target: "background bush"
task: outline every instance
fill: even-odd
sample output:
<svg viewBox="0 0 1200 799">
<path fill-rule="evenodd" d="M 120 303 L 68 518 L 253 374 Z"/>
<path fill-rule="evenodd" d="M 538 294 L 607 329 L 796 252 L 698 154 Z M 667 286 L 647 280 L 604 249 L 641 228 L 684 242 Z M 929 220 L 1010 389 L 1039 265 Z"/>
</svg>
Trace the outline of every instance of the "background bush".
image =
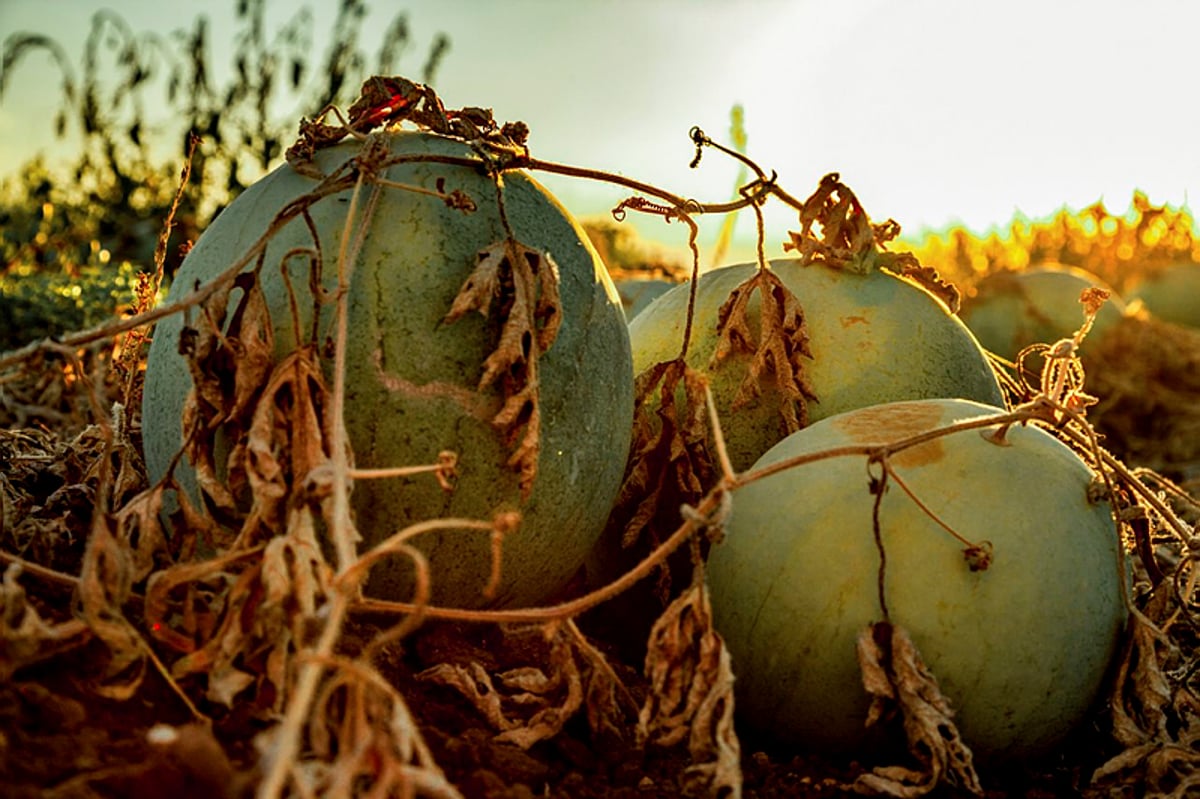
<svg viewBox="0 0 1200 799">
<path fill-rule="evenodd" d="M 190 179 L 177 212 L 162 269 L 167 281 L 182 259 L 181 245 L 194 240 L 221 208 L 278 163 L 295 136 L 299 120 L 331 104 L 348 106 L 369 74 L 394 74 L 413 45 L 404 12 L 392 17 L 375 58 L 371 60 L 358 41 L 368 8 L 364 0 L 341 0 L 325 52 L 319 56 L 311 7 L 301 7 L 276 31 L 266 30 L 266 0 L 235 0 L 232 76 L 223 86 L 214 85 L 209 17 L 199 15 L 189 27 L 164 36 L 156 32 L 136 33 L 125 19 L 108 10 L 94 14 L 78 67 L 57 40 L 37 32 L 10 34 L 0 48 L 0 103 L 31 52 L 47 52 L 59 69 L 61 101 L 54 125 L 60 138 L 77 129 L 83 146 L 74 162 L 53 166 L 37 158 L 0 182 L 0 351 L 34 339 L 99 323 L 132 299 L 133 273 L 155 270 L 154 253 L 193 135 L 198 137 Z M 414 77 L 430 83 L 451 42 L 441 33 L 426 47 Z M 164 158 L 150 143 L 164 140 L 174 144 Z"/>
</svg>

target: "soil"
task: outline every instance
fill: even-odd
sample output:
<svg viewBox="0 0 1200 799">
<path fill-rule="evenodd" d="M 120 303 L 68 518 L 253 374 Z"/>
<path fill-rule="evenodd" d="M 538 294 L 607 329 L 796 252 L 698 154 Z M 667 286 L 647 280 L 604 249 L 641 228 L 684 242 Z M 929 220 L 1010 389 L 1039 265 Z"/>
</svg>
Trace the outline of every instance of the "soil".
<svg viewBox="0 0 1200 799">
<path fill-rule="evenodd" d="M 156 674 L 144 681 L 136 696 L 126 700 L 105 699 L 96 692 L 93 679 L 104 654 L 101 646 L 87 645 L 20 672 L 0 688 L 0 776 L 10 799 L 45 797 L 169 797 L 180 799 L 251 796 L 258 777 L 252 739 L 265 725 L 245 713 L 210 707 L 212 729 L 196 724 L 179 698 Z M 431 664 L 477 657 L 484 647 L 499 666 L 508 655 L 501 633 L 493 629 L 438 624 L 422 631 L 407 647 L 388 652 L 382 671 L 406 699 L 439 766 L 466 798 L 507 799 L 548 796 L 577 798 L 662 799 L 684 795 L 683 771 L 690 765 L 684 751 L 636 747 L 631 739 L 598 745 L 583 722 L 568 725 L 561 734 L 526 751 L 495 740 L 496 733 L 458 693 L 417 680 L 416 675 Z M 765 751 L 743 740 L 743 797 L 763 799 L 855 796 L 847 787 L 865 766 L 857 762 L 799 752 Z M 1019 796 L 1034 799 L 1077 795 L 1090 773 L 1112 748 L 1097 731 L 1086 732 L 1040 763 L 980 770 L 989 797 Z M 180 728 L 184 734 L 170 746 L 156 746 L 146 739 L 152 727 L 165 724 Z M 635 666 L 615 663 L 632 690 L 644 692 L 645 686 Z M 350 649 L 376 631 L 370 623 L 355 625 L 347 639 Z M 56 597 L 62 611 L 70 604 L 68 592 Z M 931 797 L 967 795 L 941 788 Z"/>
<path fill-rule="evenodd" d="M 112 650 L 85 628 L 33 654 L 28 649 L 30 614 L 21 611 L 26 601 L 44 626 L 67 625 L 80 616 L 79 578 L 96 502 L 96 462 L 102 450 L 94 428 L 69 424 L 82 416 L 67 414 L 57 426 L 42 422 L 0 431 L 0 560 L 8 569 L 19 557 L 25 571 L 8 575 L 0 601 L 0 793 L 13 799 L 95 797 L 239 798 L 252 795 L 261 777 L 256 737 L 271 725 L 271 692 L 260 683 L 227 706 L 207 698 L 203 679 L 194 674 L 172 683 L 153 659 L 143 659 L 141 680 L 108 674 Z M 688 795 L 690 762 L 685 743 L 667 747 L 638 744 L 636 710 L 600 733 L 578 712 L 554 735 L 525 749 L 496 739 L 498 731 L 461 692 L 421 676 L 436 665 L 479 663 L 492 675 L 546 660 L 546 640 L 521 629 L 429 621 L 412 635 L 375 653 L 372 663 L 406 703 L 437 766 L 464 797 L 492 799 L 547 797 L 658 799 Z M 1183 784 L 1171 771 L 1178 762 L 1199 762 L 1194 732 L 1196 645 L 1187 625 L 1177 625 L 1170 662 L 1166 721 L 1158 733 L 1161 752 L 1176 752 L 1157 772 L 1137 758 L 1106 787 L 1090 786 L 1095 770 L 1125 749 L 1112 735 L 1112 714 L 1104 701 L 1068 741 L 1037 763 L 976 764 L 987 797 L 1140 796 Z M 743 797 L 758 799 L 852 796 L 850 785 L 864 771 L 881 764 L 917 765 L 902 746 L 857 760 L 787 750 L 743 732 L 740 742 Z M 650 690 L 638 650 L 612 640 L 611 631 L 648 624 L 650 618 L 612 617 L 613 612 L 636 613 L 636 602 L 602 607 L 578 621 L 639 707 Z M 353 659 L 394 620 L 352 614 L 337 653 Z M 122 609 L 131 626 L 167 665 L 179 656 L 148 634 L 141 598 L 146 586 L 137 584 Z M 939 798 L 966 794 L 943 785 L 927 795 Z M 135 479 L 117 499 L 125 499 L 141 487 Z M 1170 750 L 1171 736 L 1180 738 L 1182 749 Z M 121 685 L 136 686 L 122 697 Z"/>
</svg>

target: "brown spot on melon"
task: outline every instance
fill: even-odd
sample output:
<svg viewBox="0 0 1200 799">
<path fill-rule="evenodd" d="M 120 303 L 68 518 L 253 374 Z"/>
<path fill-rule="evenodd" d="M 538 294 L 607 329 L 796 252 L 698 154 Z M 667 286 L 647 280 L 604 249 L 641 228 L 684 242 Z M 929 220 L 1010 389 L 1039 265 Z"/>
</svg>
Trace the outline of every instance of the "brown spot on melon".
<svg viewBox="0 0 1200 799">
<path fill-rule="evenodd" d="M 898 405 L 867 407 L 832 420 L 836 427 L 858 444 L 883 444 L 898 441 L 933 429 L 939 422 L 942 416 L 942 408 L 935 402 L 910 402 Z M 902 467 L 914 467 L 936 462 L 944 456 L 943 440 L 939 438 L 903 450 L 890 457 L 891 464 Z"/>
</svg>

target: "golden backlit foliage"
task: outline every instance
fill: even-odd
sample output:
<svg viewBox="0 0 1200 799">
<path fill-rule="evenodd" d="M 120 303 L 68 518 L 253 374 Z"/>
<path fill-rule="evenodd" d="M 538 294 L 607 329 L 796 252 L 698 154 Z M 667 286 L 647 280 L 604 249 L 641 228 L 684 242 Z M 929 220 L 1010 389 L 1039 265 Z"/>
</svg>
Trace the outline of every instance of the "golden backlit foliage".
<svg viewBox="0 0 1200 799">
<path fill-rule="evenodd" d="M 1018 214 L 1005 230 L 994 230 L 983 237 L 960 226 L 924 235 L 921 239 L 900 244 L 896 249 L 910 249 L 923 264 L 934 267 L 970 295 L 976 281 L 996 271 L 1020 271 L 1030 266 L 1051 262 L 1082 268 L 1096 275 L 1122 293 L 1140 277 L 1179 262 L 1200 262 L 1200 239 L 1193 216 L 1187 208 L 1153 204 L 1145 194 L 1137 190 L 1126 213 L 1114 216 L 1101 200 L 1077 212 L 1064 208 L 1051 217 L 1033 220 Z"/>
</svg>

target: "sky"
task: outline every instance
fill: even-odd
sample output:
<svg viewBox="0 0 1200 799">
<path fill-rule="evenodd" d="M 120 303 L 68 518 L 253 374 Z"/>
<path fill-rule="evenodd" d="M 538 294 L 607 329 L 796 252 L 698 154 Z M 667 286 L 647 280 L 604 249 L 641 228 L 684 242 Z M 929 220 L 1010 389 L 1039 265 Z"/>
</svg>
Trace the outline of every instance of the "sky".
<svg viewBox="0 0 1200 799">
<path fill-rule="evenodd" d="M 1006 226 L 1016 214 L 1037 218 L 1104 200 L 1110 211 L 1123 213 L 1138 188 L 1154 202 L 1181 206 L 1200 193 L 1200 107 L 1193 88 L 1200 66 L 1194 35 L 1200 28 L 1200 4 L 1182 0 L 980 0 L 743 0 L 366 0 L 371 9 L 361 42 L 372 55 L 390 18 L 406 12 L 415 46 L 399 65 L 401 73 L 417 78 L 428 42 L 444 31 L 452 43 L 433 84 L 448 107 L 490 106 L 499 120 L 523 120 L 531 127 L 531 151 L 540 158 L 615 172 L 706 202 L 730 199 L 738 166 L 710 150 L 694 171 L 688 130 L 697 124 L 715 139 L 728 141 L 730 107 L 744 106 L 749 155 L 795 196 L 808 196 L 824 173 L 838 171 L 876 221 L 894 217 L 908 234 L 962 224 L 978 232 Z M 230 40 L 234 0 L 0 0 L 0 39 L 18 31 L 50 34 L 79 60 L 91 15 L 104 6 L 124 16 L 136 30 L 169 33 L 204 13 L 212 16 L 214 43 Z M 0 101 L 0 174 L 10 173 L 38 151 L 56 153 L 53 124 L 58 78 L 48 59 L 37 57 L 18 64 Z M 629 193 L 589 181 L 548 177 L 542 180 L 576 216 L 604 213 Z M 777 203 L 767 213 L 768 256 L 777 253 L 796 217 Z M 641 219 L 638 229 L 673 246 L 687 241 L 682 226 Z M 734 257 L 752 255 L 753 218 L 740 215 Z M 281 26 L 298 1 L 269 0 L 269 25 Z M 330 24 L 336 2 L 312 2 L 319 29 Z M 228 53 L 217 50 L 214 63 L 228 65 Z M 715 236 L 716 219 L 703 230 Z"/>
</svg>

